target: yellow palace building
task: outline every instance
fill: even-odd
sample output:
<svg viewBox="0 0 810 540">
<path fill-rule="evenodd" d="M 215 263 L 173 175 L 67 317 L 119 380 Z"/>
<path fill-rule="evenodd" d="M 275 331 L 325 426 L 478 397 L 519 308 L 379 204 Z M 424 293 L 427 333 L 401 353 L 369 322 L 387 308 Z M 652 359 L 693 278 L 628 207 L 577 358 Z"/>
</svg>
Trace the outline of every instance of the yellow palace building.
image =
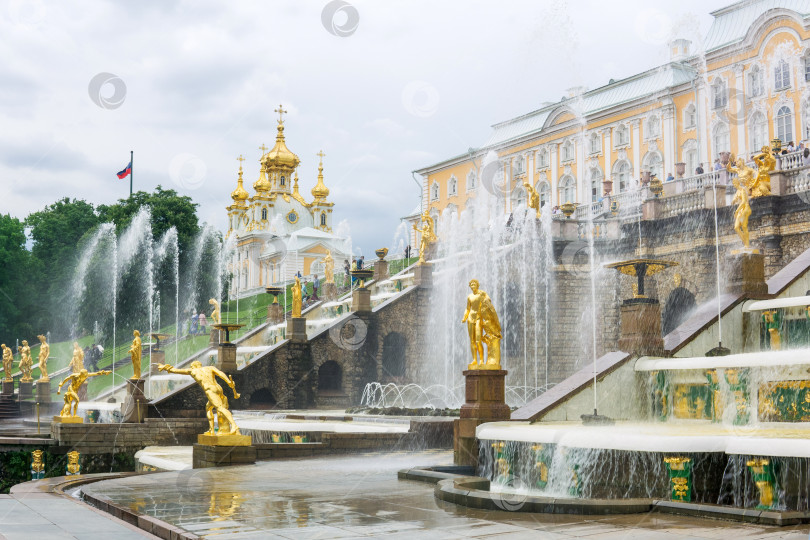
<svg viewBox="0 0 810 540">
<path fill-rule="evenodd" d="M 714 19 L 699 52 L 689 40 L 677 39 L 670 43 L 670 62 L 596 89 L 572 88 L 564 98 L 526 114 L 494 125 L 488 141 L 480 148 L 415 171 L 423 177 L 423 207 L 435 218 L 446 212 L 461 212 L 482 188 L 501 193 L 506 214 L 526 199 L 524 180 L 536 187 L 543 205 L 557 206 L 567 202 L 583 204 L 599 201 L 608 187 L 615 196 L 635 189 L 640 180 L 654 174 L 662 180 L 693 176 L 700 165 L 709 174 L 716 159 L 731 151 L 748 157 L 777 137 L 786 145 L 810 137 L 810 0 L 745 0 L 711 13 Z M 496 161 L 485 162 L 485 156 L 494 156 Z"/>
</svg>

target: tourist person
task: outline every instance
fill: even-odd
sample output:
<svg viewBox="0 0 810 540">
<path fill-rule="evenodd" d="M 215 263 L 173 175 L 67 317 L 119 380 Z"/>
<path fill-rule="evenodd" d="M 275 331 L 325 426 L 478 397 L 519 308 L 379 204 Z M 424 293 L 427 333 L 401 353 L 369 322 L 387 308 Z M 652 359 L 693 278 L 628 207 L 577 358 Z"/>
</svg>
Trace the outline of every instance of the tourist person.
<svg viewBox="0 0 810 540">
<path fill-rule="evenodd" d="M 318 289 L 320 286 L 320 282 L 317 274 L 314 275 L 313 286 L 313 293 L 312 298 L 315 302 L 319 300 L 317 293 Z"/>
<path fill-rule="evenodd" d="M 673 181 L 675 179 L 671 172 L 669 173 L 668 174 L 666 180 L 668 182 Z"/>
<path fill-rule="evenodd" d="M 89 354 L 85 350 L 85 357 L 88 361 L 89 367 L 94 371 L 98 371 L 98 363 L 101 359 L 102 353 L 99 345 L 93 344 L 92 348 L 90 349 Z"/>
<path fill-rule="evenodd" d="M 358 260 L 358 269 L 363 269 L 364 261 L 364 256 L 361 256 Z"/>
<path fill-rule="evenodd" d="M 190 321 L 190 329 L 189 334 L 194 335 L 196 335 L 198 330 L 199 318 L 197 314 L 196 313 L 191 316 Z"/>
<path fill-rule="evenodd" d="M 198 317 L 200 334 L 204 334 L 203 335 L 207 333 L 207 321 L 206 316 L 205 314 L 201 312 Z"/>
<path fill-rule="evenodd" d="M 791 153 L 795 151 L 796 149 L 793 141 L 790 141 L 787 147 L 788 153 Z"/>
<path fill-rule="evenodd" d="M 802 153 L 802 166 L 806 166 L 810 165 L 810 148 L 804 148 L 803 152 Z"/>
<path fill-rule="evenodd" d="M 349 259 L 344 259 L 344 264 L 345 276 L 344 285 L 345 287 L 345 283 L 349 283 L 350 281 L 350 276 L 351 266 L 348 260 Z"/>
<path fill-rule="evenodd" d="M 410 244 L 406 246 L 405 251 L 405 258 L 408 259 L 410 258 L 411 254 L 411 248 Z"/>
<path fill-rule="evenodd" d="M 696 175 L 700 175 L 704 174 L 704 170 L 701 165 L 702 164 L 698 164 L 697 168 L 695 169 L 695 173 Z"/>
<path fill-rule="evenodd" d="M 724 169 L 720 161 L 720 158 L 716 158 L 715 162 L 714 163 L 714 170 L 717 171 Z"/>
<path fill-rule="evenodd" d="M 308 281 L 304 280 L 302 284 L 302 302 L 305 306 L 309 301 L 310 297 L 309 298 L 308 285 Z"/>
</svg>

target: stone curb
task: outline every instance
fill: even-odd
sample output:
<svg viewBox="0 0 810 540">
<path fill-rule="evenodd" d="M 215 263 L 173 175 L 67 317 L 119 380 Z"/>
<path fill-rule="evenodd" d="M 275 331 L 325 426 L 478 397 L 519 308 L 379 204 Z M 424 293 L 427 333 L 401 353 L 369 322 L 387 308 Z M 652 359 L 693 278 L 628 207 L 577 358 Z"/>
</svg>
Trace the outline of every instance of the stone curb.
<svg viewBox="0 0 810 540">
<path fill-rule="evenodd" d="M 701 503 L 692 503 L 656 500 L 653 507 L 653 511 L 663 513 L 704 517 L 756 524 L 778 526 L 786 526 L 810 523 L 810 512 L 793 511 L 761 510 L 750 508 L 737 508 Z"/>
<path fill-rule="evenodd" d="M 191 533 L 151 516 L 138 514 L 126 507 L 117 504 L 106 498 L 93 496 L 88 494 L 83 494 L 83 500 L 100 510 L 139 528 L 144 531 L 156 536 L 164 540 L 201 540 L 198 535 Z"/>
</svg>

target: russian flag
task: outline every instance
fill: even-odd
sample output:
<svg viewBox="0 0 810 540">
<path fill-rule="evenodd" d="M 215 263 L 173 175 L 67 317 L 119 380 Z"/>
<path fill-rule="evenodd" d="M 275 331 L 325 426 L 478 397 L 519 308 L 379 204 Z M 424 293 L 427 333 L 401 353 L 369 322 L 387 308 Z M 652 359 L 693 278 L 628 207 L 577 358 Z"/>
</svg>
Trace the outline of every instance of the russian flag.
<svg viewBox="0 0 810 540">
<path fill-rule="evenodd" d="M 117 175 L 119 179 L 123 179 L 130 175 L 132 171 L 132 163 L 130 162 L 123 170 L 117 173 Z"/>
</svg>

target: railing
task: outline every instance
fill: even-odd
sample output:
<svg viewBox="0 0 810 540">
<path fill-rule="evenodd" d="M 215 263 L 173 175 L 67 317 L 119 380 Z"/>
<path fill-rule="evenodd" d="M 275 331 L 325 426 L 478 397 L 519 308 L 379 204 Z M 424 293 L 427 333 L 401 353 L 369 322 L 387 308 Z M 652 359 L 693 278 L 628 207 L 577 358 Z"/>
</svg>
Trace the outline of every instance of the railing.
<svg viewBox="0 0 810 540">
<path fill-rule="evenodd" d="M 794 175 L 787 176 L 785 185 L 787 194 L 793 194 L 810 191 L 810 167 L 808 170 L 798 171 Z"/>
<path fill-rule="evenodd" d="M 783 170 L 781 171 L 796 169 L 804 166 L 803 155 L 803 150 L 799 150 L 788 154 L 777 156 L 777 170 Z"/>
<path fill-rule="evenodd" d="M 663 208 L 660 217 L 664 218 L 671 217 L 696 210 L 704 208 L 705 204 L 702 190 L 695 190 L 684 193 L 668 197 L 662 199 Z"/>
<path fill-rule="evenodd" d="M 604 213 L 605 209 L 603 200 L 577 206 L 575 211 L 574 218 L 580 220 L 586 220 L 590 217 L 597 217 Z"/>
</svg>

